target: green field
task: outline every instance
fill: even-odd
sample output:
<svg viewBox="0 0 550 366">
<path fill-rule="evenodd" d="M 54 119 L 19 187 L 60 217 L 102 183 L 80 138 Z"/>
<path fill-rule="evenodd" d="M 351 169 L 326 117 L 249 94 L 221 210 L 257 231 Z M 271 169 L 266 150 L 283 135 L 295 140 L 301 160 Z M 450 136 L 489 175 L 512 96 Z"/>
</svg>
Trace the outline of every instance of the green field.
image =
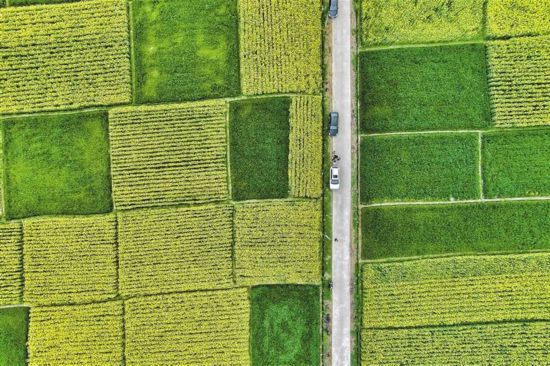
<svg viewBox="0 0 550 366">
<path fill-rule="evenodd" d="M 490 121 L 490 112 L 486 79 L 485 46 L 481 44 L 468 44 L 464 45 L 400 48 L 359 52 L 359 101 L 361 108 L 360 120 L 362 132 L 380 132 L 403 131 L 472 129 L 487 127 Z"/>
<path fill-rule="evenodd" d="M 285 286 L 260 286 L 251 288 L 251 328 L 252 350 L 252 365 L 256 366 L 287 365 L 319 365 L 320 361 L 319 353 L 320 337 L 318 330 L 320 326 L 320 304 L 319 289 L 314 286 L 306 286 L 289 285 Z"/>
<path fill-rule="evenodd" d="M 101 112 L 54 115 L 45 115 L 4 120 L 4 140 L 6 195 L 6 217 L 11 218 L 18 218 L 41 215 L 62 214 L 87 214 L 108 212 L 112 209 L 109 158 L 108 130 L 106 114 Z"/>
<path fill-rule="evenodd" d="M 362 209 L 362 259 L 370 259 L 454 253 L 504 252 L 550 249 L 550 202 L 541 201 L 539 202 L 512 202 L 402 206 L 370 207 Z"/>
<path fill-rule="evenodd" d="M 485 182 L 485 196 L 489 198 L 508 197 L 550 196 L 550 174 L 547 173 L 550 166 L 550 130 L 512 130 L 507 131 L 484 134 L 483 139 L 483 178 Z"/>
<path fill-rule="evenodd" d="M 360 153 L 362 157 L 360 164 L 361 202 L 365 203 L 395 201 L 414 201 L 474 199 L 480 197 L 479 186 L 479 171 L 478 134 L 448 134 L 371 136 L 367 136 L 361 139 Z"/>
<path fill-rule="evenodd" d="M 133 13 L 135 60 L 135 71 L 138 85 L 136 98 L 138 102 L 168 102 L 212 98 L 238 95 L 240 90 L 237 0 L 202 0 L 190 2 L 163 0 L 141 0 L 132 2 Z"/>
<path fill-rule="evenodd" d="M 26 366 L 27 351 L 26 348 L 28 320 L 28 308 L 21 307 L 17 308 L 8 308 L 0 309 L 0 366 Z"/>
<path fill-rule="evenodd" d="M 230 103 L 229 120 L 229 131 L 231 167 L 231 181 L 233 197 L 236 200 L 277 198 L 283 198 L 288 196 L 289 187 L 288 174 L 290 99 L 286 97 L 266 98 L 242 100 Z"/>
</svg>

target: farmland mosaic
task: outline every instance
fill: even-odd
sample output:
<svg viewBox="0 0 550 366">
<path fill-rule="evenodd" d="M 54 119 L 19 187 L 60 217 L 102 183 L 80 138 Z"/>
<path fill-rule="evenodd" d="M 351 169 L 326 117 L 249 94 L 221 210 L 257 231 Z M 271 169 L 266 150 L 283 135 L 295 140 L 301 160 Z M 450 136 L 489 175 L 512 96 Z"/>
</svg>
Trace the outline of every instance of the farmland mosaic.
<svg viewBox="0 0 550 366">
<path fill-rule="evenodd" d="M 318 365 L 321 359 L 322 171 L 322 1 L 220 0 L 180 1 L 166 0 L 0 0 L 0 116 L 2 139 L 0 250 L 0 366 L 42 365 L 248 365 L 297 364 Z"/>
</svg>

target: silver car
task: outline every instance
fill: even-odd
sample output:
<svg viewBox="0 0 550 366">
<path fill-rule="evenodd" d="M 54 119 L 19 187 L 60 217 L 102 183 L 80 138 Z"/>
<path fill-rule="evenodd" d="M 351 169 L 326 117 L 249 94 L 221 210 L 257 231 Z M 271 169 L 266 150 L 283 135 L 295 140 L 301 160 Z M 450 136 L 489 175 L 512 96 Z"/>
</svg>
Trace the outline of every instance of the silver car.
<svg viewBox="0 0 550 366">
<path fill-rule="evenodd" d="M 336 18 L 338 14 L 338 0 L 331 0 L 328 14 L 329 18 Z"/>
</svg>

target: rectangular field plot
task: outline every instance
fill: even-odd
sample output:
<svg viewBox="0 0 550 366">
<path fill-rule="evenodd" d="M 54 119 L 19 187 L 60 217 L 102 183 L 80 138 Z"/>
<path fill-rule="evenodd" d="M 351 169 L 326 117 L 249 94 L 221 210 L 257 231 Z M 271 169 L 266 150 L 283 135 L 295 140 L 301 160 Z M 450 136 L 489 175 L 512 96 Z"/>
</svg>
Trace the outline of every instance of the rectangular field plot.
<svg viewBox="0 0 550 366">
<path fill-rule="evenodd" d="M 363 365 L 449 365 L 457 363 L 465 365 L 544 365 L 550 358 L 550 322 L 545 321 L 532 323 L 507 323 L 445 327 L 389 329 L 363 329 L 361 338 L 362 348 L 361 357 Z"/>
<path fill-rule="evenodd" d="M 9 7 L 0 9 L 0 57 L 2 61 L 0 68 L 0 110 L 1 114 L 78 108 L 88 106 L 121 104 L 130 101 L 131 91 L 127 10 L 125 1 L 116 0 L 93 0 L 64 4 L 22 7 Z"/>
<path fill-rule="evenodd" d="M 133 15 L 137 87 L 137 101 L 142 102 L 172 102 L 238 95 L 240 91 L 237 0 L 196 0 L 192 1 L 156 0 L 140 0 L 132 2 L 131 7 Z"/>
<path fill-rule="evenodd" d="M 120 287 L 122 295 L 155 294 L 169 292 L 232 287 L 232 207 L 228 205 L 219 206 L 201 206 L 182 208 L 147 209 L 119 212 Z"/>
<path fill-rule="evenodd" d="M 276 198 L 287 198 L 289 191 L 289 135 L 290 131 L 289 120 L 291 102 L 289 97 L 275 97 L 271 98 L 264 98 L 241 100 L 229 103 L 230 115 L 229 121 L 230 135 L 231 181 L 233 199 L 238 200 Z"/>
<path fill-rule="evenodd" d="M 4 119 L 5 151 L 6 217 L 11 219 L 45 215 L 79 215 L 111 212 L 112 207 L 109 145 L 107 113 L 102 111 L 61 114 L 46 114 Z"/>
<path fill-rule="evenodd" d="M 488 0 L 487 11 L 487 31 L 490 36 L 495 37 L 502 37 L 528 35 L 533 35 L 550 33 L 550 0 Z"/>
<path fill-rule="evenodd" d="M 50 218 L 30 219 L 23 222 L 24 239 L 25 291 L 24 295 L 25 303 L 36 304 L 61 304 L 100 301 L 115 297 L 117 293 L 117 279 L 116 226 L 114 214 L 105 216 L 84 216 L 68 218 Z"/>
<path fill-rule="evenodd" d="M 243 94 L 305 93 L 314 94 L 321 90 L 322 82 L 321 59 L 322 35 L 321 13 L 322 7 L 321 0 L 242 0 L 239 4 L 241 85 Z"/>
<path fill-rule="evenodd" d="M 457 0 L 453 1 L 435 0 L 361 0 L 361 28 L 362 46 L 396 44 L 441 42 L 478 39 L 482 39 L 483 13 L 484 0 Z"/>
<path fill-rule="evenodd" d="M 550 162 L 550 130 L 515 130 L 489 133 L 483 135 L 483 168 L 485 196 L 489 198 L 504 197 L 550 196 L 550 176 L 549 172 Z"/>
<path fill-rule="evenodd" d="M 0 309 L 0 365 L 7 366 L 26 366 L 27 350 L 26 346 L 28 330 L 28 315 L 29 309 L 26 307 L 12 307 Z"/>
<path fill-rule="evenodd" d="M 489 86 L 494 118 L 494 123 L 497 127 L 514 126 L 533 126 L 550 124 L 550 36 L 521 38 L 499 41 L 488 42 Z"/>
<path fill-rule="evenodd" d="M 505 202 L 460 204 L 371 207 L 362 209 L 362 259 L 369 259 L 426 255 L 450 253 L 467 253 L 550 249 L 550 201 L 533 201 L 529 202 Z"/>
<path fill-rule="evenodd" d="M 111 163 L 114 201 L 116 209 L 126 209 L 224 200 L 228 198 L 227 146 L 226 125 L 226 105 L 224 101 L 208 101 L 184 104 L 115 108 L 109 112 L 111 152 Z"/>
<path fill-rule="evenodd" d="M 291 104 L 290 115 L 289 156 L 289 189 L 292 197 L 317 198 L 321 196 L 323 187 L 322 176 L 322 165 L 323 143 L 322 128 L 323 124 L 322 103 L 322 97 L 318 96 L 299 96 L 292 98 Z"/>
<path fill-rule="evenodd" d="M 446 134 L 371 136 L 362 136 L 360 148 L 360 171 L 361 203 L 383 202 L 474 199 L 480 197 L 479 172 L 479 139 L 477 134 L 472 133 Z"/>
<path fill-rule="evenodd" d="M 319 284 L 321 279 L 321 206 L 319 201 L 271 201 L 265 200 L 238 204 L 235 208 L 235 249 L 237 282 L 241 285 L 272 284 L 294 283 L 299 284 Z"/>
<path fill-rule="evenodd" d="M 363 328 L 407 327 L 414 326 L 445 325 L 523 320 L 550 320 L 550 253 L 499 256 L 451 257 L 388 263 L 371 263 L 363 265 Z"/>
<path fill-rule="evenodd" d="M 47 307 L 32 307 L 30 314 L 29 339 L 28 343 L 29 353 L 29 366 L 49 365 L 61 365 L 82 366 L 93 365 L 118 366 L 122 365 L 123 347 L 123 307 L 121 302 L 106 302 L 97 304 Z"/>
<path fill-rule="evenodd" d="M 290 285 L 280 285 L 278 286 L 261 286 L 253 287 L 250 292 L 251 304 L 251 317 L 252 365 L 259 366 L 286 365 L 305 365 L 312 366 L 319 365 L 320 357 L 319 351 L 320 347 L 320 292 L 318 287 L 314 286 Z"/>
<path fill-rule="evenodd" d="M 240 366 L 250 365 L 249 348 L 249 324 L 250 308 L 247 288 L 222 291 L 204 292 L 136 298 L 127 301 L 125 314 L 126 324 L 126 364 L 131 365 L 151 366 L 162 365 L 213 365 Z"/>
<path fill-rule="evenodd" d="M 429 46 L 367 51 L 359 53 L 360 73 L 359 99 L 361 106 L 360 122 L 362 132 L 380 132 L 403 131 L 474 129 L 487 127 L 490 123 L 490 112 L 487 86 L 485 46 L 481 44 Z"/>
<path fill-rule="evenodd" d="M 20 304 L 22 298 L 23 282 L 22 269 L 22 232 L 20 223 L 2 223 L 0 226 L 0 306 Z"/>
</svg>

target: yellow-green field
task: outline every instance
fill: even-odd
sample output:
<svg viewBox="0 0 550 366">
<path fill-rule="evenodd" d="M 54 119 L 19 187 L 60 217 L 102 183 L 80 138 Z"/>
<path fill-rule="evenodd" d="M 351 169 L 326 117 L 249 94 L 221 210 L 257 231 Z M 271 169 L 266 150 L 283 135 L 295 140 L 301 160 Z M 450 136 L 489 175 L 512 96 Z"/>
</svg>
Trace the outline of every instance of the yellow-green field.
<svg viewBox="0 0 550 366">
<path fill-rule="evenodd" d="M 0 366 L 51 365 L 268 365 L 272 362 L 293 365 L 321 363 L 321 296 L 323 167 L 322 0 L 307 1 L 233 0 L 172 1 L 168 0 L 0 0 Z M 282 293 L 292 285 L 292 308 L 272 294 Z M 261 309 L 263 316 L 251 316 L 251 309 Z"/>
</svg>

